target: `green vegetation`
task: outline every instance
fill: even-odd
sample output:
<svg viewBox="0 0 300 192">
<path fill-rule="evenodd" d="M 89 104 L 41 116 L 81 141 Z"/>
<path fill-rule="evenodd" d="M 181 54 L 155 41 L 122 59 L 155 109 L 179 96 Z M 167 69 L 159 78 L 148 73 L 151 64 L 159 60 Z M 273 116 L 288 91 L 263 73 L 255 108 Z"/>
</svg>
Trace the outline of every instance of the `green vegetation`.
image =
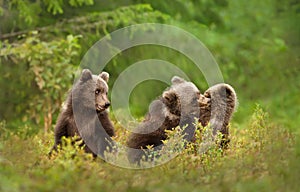
<svg viewBox="0 0 300 192">
<path fill-rule="evenodd" d="M 300 99 L 299 55 L 300 49 L 300 3 L 295 0 L 238 1 L 230 0 L 179 0 L 171 1 L 130 0 L 114 1 L 88 0 L 54 0 L 14 0 L 10 1 L 0 0 L 0 77 L 0 191 L 181 191 L 299 191 L 297 183 L 300 176 L 300 128 Z M 204 154 L 198 154 L 201 139 L 188 147 L 174 159 L 164 165 L 144 170 L 132 170 L 120 168 L 109 164 L 99 159 L 94 160 L 80 149 L 69 145 L 70 140 L 66 139 L 66 146 L 60 153 L 49 159 L 47 155 L 53 143 L 53 129 L 62 103 L 73 82 L 77 68 L 86 51 L 103 36 L 118 29 L 134 24 L 147 22 L 170 24 L 181 28 L 191 33 L 201 40 L 213 54 L 222 72 L 225 82 L 230 84 L 236 89 L 239 100 L 239 107 L 231 123 L 231 140 L 229 148 L 224 151 L 214 147 Z M 195 69 L 192 62 L 179 52 L 155 45 L 143 45 L 126 50 L 109 62 L 105 69 L 111 74 L 110 84 L 111 88 L 119 74 L 131 64 L 146 59 L 161 59 L 172 63 L 184 71 L 202 92 L 208 88 L 205 79 L 199 70 Z M 149 103 L 163 91 L 167 85 L 157 81 L 146 81 L 136 87 L 130 97 L 130 110 L 136 118 L 141 118 L 148 109 Z M 116 123 L 116 140 L 124 143 L 129 132 Z M 170 139 L 166 145 L 178 145 L 176 130 L 170 133 Z"/>
<path fill-rule="evenodd" d="M 300 143 L 295 141 L 294 136 L 282 127 L 272 123 L 265 112 L 258 107 L 244 128 L 233 123 L 231 135 L 231 142 L 228 150 L 222 151 L 217 148 L 212 148 L 204 154 L 197 154 L 200 142 L 188 146 L 180 155 L 163 165 L 154 168 L 143 170 L 133 170 L 121 168 L 108 164 L 99 159 L 93 160 L 91 156 L 86 154 L 81 149 L 70 146 L 70 140 L 66 140 L 65 149 L 49 160 L 47 154 L 52 144 L 52 134 L 44 134 L 40 133 L 33 136 L 25 137 L 24 132 L 31 131 L 25 126 L 23 132 L 12 133 L 6 129 L 5 125 L 1 125 L 1 179 L 0 184 L 2 191 L 66 191 L 91 191 L 95 190 L 106 191 L 172 191 L 177 190 L 202 191 L 297 191 L 298 186 L 297 181 L 299 177 L 299 151 Z M 170 146 L 178 144 L 175 133 L 166 145 Z M 117 135 L 123 135 L 115 140 L 122 142 L 125 136 L 121 129 L 117 126 Z"/>
</svg>

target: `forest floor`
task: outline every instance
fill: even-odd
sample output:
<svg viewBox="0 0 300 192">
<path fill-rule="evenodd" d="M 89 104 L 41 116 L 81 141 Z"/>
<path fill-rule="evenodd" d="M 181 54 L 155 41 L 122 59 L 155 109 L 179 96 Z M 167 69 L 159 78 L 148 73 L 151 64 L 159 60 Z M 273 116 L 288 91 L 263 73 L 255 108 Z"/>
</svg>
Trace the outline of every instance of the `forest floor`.
<svg viewBox="0 0 300 192">
<path fill-rule="evenodd" d="M 12 132 L 5 128 L 5 124 L 1 123 L 0 162 L 0 191 L 120 191 L 238 191 L 295 191 L 299 190 L 298 180 L 300 176 L 300 143 L 295 134 L 278 124 L 272 123 L 267 113 L 258 107 L 247 122 L 242 125 L 234 122 L 231 125 L 231 140 L 228 149 L 223 151 L 215 147 L 202 154 L 196 154 L 197 144 L 191 145 L 182 151 L 177 157 L 162 165 L 147 169 L 138 170 L 122 168 L 108 163 L 99 158 L 95 159 L 81 150 L 68 145 L 64 150 L 50 158 L 47 155 L 53 143 L 53 133 L 41 133 L 30 135 L 30 126 L 25 126 L 17 132 Z M 115 139 L 121 141 L 126 137 L 121 128 L 116 127 L 117 135 Z"/>
</svg>

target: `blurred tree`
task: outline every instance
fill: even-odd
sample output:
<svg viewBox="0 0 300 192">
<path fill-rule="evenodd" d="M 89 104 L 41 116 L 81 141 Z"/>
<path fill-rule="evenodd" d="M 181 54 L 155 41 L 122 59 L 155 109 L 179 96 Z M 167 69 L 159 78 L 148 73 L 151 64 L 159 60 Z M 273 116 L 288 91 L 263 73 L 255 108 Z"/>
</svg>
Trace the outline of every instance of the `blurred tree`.
<svg viewBox="0 0 300 192">
<path fill-rule="evenodd" d="M 78 64 L 80 59 L 91 46 L 103 36 L 119 28 L 138 23 L 165 23 L 181 27 L 198 37 L 211 51 L 215 57 L 222 71 L 225 81 L 235 87 L 242 102 L 258 100 L 267 102 L 271 100 L 276 103 L 272 106 L 276 109 L 283 104 L 278 102 L 283 98 L 295 98 L 284 107 L 291 106 L 296 99 L 295 94 L 300 88 L 299 69 L 300 33 L 300 2 L 296 0 L 281 1 L 277 0 L 254 0 L 250 1 L 218 0 L 192 0 L 188 1 L 180 0 L 169 1 L 127 0 L 114 1 L 92 0 L 88 1 L 78 0 L 71 1 L 63 0 L 52 1 L 48 0 L 0 0 L 1 7 L 0 12 L 0 29 L 2 44 L 6 38 L 10 41 L 4 45 L 14 47 L 27 41 L 21 34 L 26 34 L 31 30 L 36 30 L 40 32 L 36 37 L 41 42 L 48 44 L 62 40 L 69 34 L 82 35 L 84 38 L 77 40 L 81 47 L 73 62 Z M 0 113 L 2 119 L 16 119 L 24 114 L 24 101 L 36 96 L 41 98 L 45 98 L 46 93 L 40 91 L 32 76 L 27 75 L 29 67 L 27 62 L 21 56 L 6 60 L 2 54 L 0 69 L 1 74 L 0 85 L 7 91 L 0 93 Z M 205 90 L 207 85 L 200 72 L 193 68 L 193 63 L 183 55 L 175 51 L 157 46 L 140 46 L 125 51 L 112 60 L 107 66 L 106 70 L 113 74 L 110 82 L 111 86 L 115 79 L 125 68 L 139 60 L 156 58 L 168 61 L 178 66 L 189 75 L 201 90 Z M 133 113 L 139 116 L 146 112 L 149 102 L 166 86 L 155 82 L 140 86 L 135 89 L 130 99 Z M 17 109 L 14 117 L 10 116 L 13 107 Z M 48 58 L 42 50 L 40 57 Z M 29 51 L 34 44 L 27 44 Z M 12 107 L 5 103 L 12 102 Z M 53 71 L 61 69 L 53 67 Z M 289 114 L 298 114 L 293 111 Z"/>
<path fill-rule="evenodd" d="M 42 41 L 33 34 L 33 35 L 26 38 L 24 42 L 16 46 L 11 46 L 6 43 L 3 44 L 4 48 L 1 49 L 1 56 L 5 58 L 0 63 L 5 64 L 16 65 L 13 67 L 23 66 L 21 76 L 17 77 L 13 70 L 12 72 L 5 70 L 5 78 L 20 79 L 21 89 L 9 88 L 5 91 L 12 91 L 5 93 L 9 100 L 14 99 L 14 94 L 18 97 L 22 97 L 22 103 L 18 103 L 18 104 L 12 113 L 16 113 L 24 111 L 27 113 L 23 114 L 16 115 L 22 117 L 25 122 L 31 119 L 37 123 L 44 122 L 44 128 L 46 132 L 49 130 L 52 124 L 53 114 L 58 113 L 61 107 L 63 97 L 70 86 L 72 82 L 76 68 L 74 57 L 77 57 L 80 46 L 78 43 L 78 36 L 75 37 L 71 35 L 64 39 L 47 42 Z M 30 93 L 25 89 L 30 89 L 31 95 L 25 95 Z"/>
<path fill-rule="evenodd" d="M 89 6 L 94 4 L 94 0 L 1 0 L 0 3 L 1 8 L 0 11 L 0 20 L 7 20 L 0 25 L 0 33 L 3 33 L 15 30 L 25 29 L 31 27 L 38 26 L 43 19 L 39 16 L 43 15 L 47 17 L 47 14 L 50 14 L 54 16 L 59 14 L 63 14 L 66 7 L 76 7 Z"/>
</svg>

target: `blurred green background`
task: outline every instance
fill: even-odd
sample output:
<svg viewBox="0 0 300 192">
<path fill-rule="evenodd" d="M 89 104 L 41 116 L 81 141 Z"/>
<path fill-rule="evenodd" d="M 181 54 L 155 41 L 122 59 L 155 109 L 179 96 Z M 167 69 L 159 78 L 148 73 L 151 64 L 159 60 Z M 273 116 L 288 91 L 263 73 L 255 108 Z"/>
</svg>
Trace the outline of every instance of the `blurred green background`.
<svg viewBox="0 0 300 192">
<path fill-rule="evenodd" d="M 177 0 L 172 2 L 166 1 L 104 1 L 96 0 L 82 1 L 78 0 L 68 1 L 59 0 L 51 1 L 0 1 L 1 9 L 1 73 L 0 118 L 16 126 L 25 122 L 32 122 L 38 125 L 49 125 L 54 123 L 65 94 L 71 86 L 75 70 L 86 51 L 98 40 L 106 34 L 123 27 L 133 24 L 149 22 L 156 23 L 164 23 L 178 26 L 198 37 L 208 48 L 214 56 L 221 69 L 225 82 L 230 84 L 236 89 L 241 105 L 235 119 L 241 123 L 248 114 L 252 104 L 259 102 L 271 112 L 276 118 L 291 127 L 299 122 L 299 86 L 299 39 L 300 34 L 299 15 L 299 2 L 291 0 L 282 2 L 274 0 L 262 1 L 229 1 L 223 0 L 201 1 L 185 1 Z M 144 59 L 154 58 L 168 61 L 175 64 L 187 73 L 203 93 L 207 88 L 207 84 L 199 71 L 194 72 L 193 64 L 181 54 L 167 48 L 156 46 L 139 46 L 128 50 L 116 57 L 107 65 L 106 69 L 111 75 L 110 85 L 114 84 L 115 77 L 131 64 Z M 131 96 L 131 111 L 137 117 L 141 116 L 147 111 L 147 107 L 153 98 L 159 95 L 166 86 L 156 82 L 142 84 L 134 90 Z M 30 31 L 40 31 L 37 35 L 30 33 Z M 46 119 L 52 113 L 54 118 Z M 74 36 L 67 39 L 67 35 Z M 298 121 L 292 123 L 288 120 Z"/>
<path fill-rule="evenodd" d="M 233 124 L 245 130 L 257 103 L 269 114 L 271 122 L 292 132 L 298 137 L 300 130 L 300 93 L 300 2 L 296 0 L 250 0 L 184 0 L 164 1 L 142 0 L 50 0 L 0 0 L 0 35 L 1 39 L 0 50 L 0 122 L 5 123 L 5 130 L 20 131 L 26 126 L 26 134 L 35 135 L 44 131 L 52 133 L 61 105 L 73 83 L 76 71 L 84 55 L 90 47 L 102 37 L 113 31 L 133 24 L 144 23 L 161 23 L 177 26 L 191 33 L 204 43 L 214 56 L 222 72 L 225 82 L 232 85 L 236 90 L 239 101 L 239 107 L 233 118 Z M 171 62 L 187 73 L 189 77 L 199 88 L 203 93 L 208 87 L 207 83 L 200 72 L 195 70 L 192 62 L 183 55 L 173 50 L 158 46 L 148 45 L 135 47 L 127 50 L 116 56 L 104 69 L 112 75 L 109 84 L 111 88 L 115 80 L 122 71 L 135 62 L 146 59 L 161 59 Z M 149 103 L 160 94 L 168 86 L 157 81 L 146 81 L 135 88 L 130 98 L 131 113 L 137 118 L 141 117 L 147 112 Z"/>
<path fill-rule="evenodd" d="M 37 129 L 44 125 L 50 129 L 56 118 L 67 91 L 71 87 L 76 69 L 87 50 L 98 40 L 105 35 L 115 30 L 129 25 L 148 22 L 169 24 L 180 27 L 194 35 L 202 41 L 212 53 L 220 67 L 226 83 L 230 84 L 236 89 L 240 103 L 239 111 L 234 118 L 237 122 L 242 123 L 252 110 L 255 103 L 259 103 L 269 111 L 274 119 L 283 123 L 291 129 L 300 123 L 299 112 L 299 92 L 300 80 L 298 75 L 300 68 L 299 64 L 300 6 L 298 1 L 292 0 L 282 2 L 277 0 L 257 1 L 204 0 L 194 1 L 152 1 L 142 0 L 110 1 L 90 0 L 86 1 L 76 0 L 65 1 L 61 0 L 50 1 L 44 0 L 37 1 L 1 0 L 1 18 L 0 28 L 1 38 L 1 68 L 0 119 L 6 121 L 12 128 L 17 127 L 24 122 L 37 125 Z M 127 50 L 113 59 L 105 68 L 111 75 L 110 87 L 122 71 L 130 65 L 140 60 L 153 58 L 165 60 L 175 64 L 189 76 L 203 93 L 208 87 L 201 73 L 193 68 L 194 64 L 183 55 L 173 50 L 158 46 L 136 46 Z M 155 81 L 142 83 L 134 90 L 130 99 L 131 112 L 137 117 L 143 116 L 147 109 L 150 102 L 162 92 L 167 85 Z"/>
</svg>

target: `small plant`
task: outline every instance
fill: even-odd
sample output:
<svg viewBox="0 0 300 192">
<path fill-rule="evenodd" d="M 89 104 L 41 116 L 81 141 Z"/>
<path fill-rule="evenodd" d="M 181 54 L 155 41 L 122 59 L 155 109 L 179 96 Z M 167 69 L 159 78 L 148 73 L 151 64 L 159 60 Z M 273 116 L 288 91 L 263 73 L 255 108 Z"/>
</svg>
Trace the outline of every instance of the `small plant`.
<svg viewBox="0 0 300 192">
<path fill-rule="evenodd" d="M 0 138 L 4 139 L 4 140 L 9 138 L 11 136 L 11 132 L 10 130 L 6 128 L 6 122 L 4 121 L 0 121 Z"/>
<path fill-rule="evenodd" d="M 271 139 L 272 131 L 270 127 L 271 123 L 269 120 L 269 116 L 268 113 L 264 112 L 262 108 L 257 104 L 255 108 L 255 110 L 250 120 L 249 127 L 249 136 L 252 140 L 251 145 L 254 147 L 260 149 L 258 150 L 262 150 L 270 140 Z"/>
</svg>

